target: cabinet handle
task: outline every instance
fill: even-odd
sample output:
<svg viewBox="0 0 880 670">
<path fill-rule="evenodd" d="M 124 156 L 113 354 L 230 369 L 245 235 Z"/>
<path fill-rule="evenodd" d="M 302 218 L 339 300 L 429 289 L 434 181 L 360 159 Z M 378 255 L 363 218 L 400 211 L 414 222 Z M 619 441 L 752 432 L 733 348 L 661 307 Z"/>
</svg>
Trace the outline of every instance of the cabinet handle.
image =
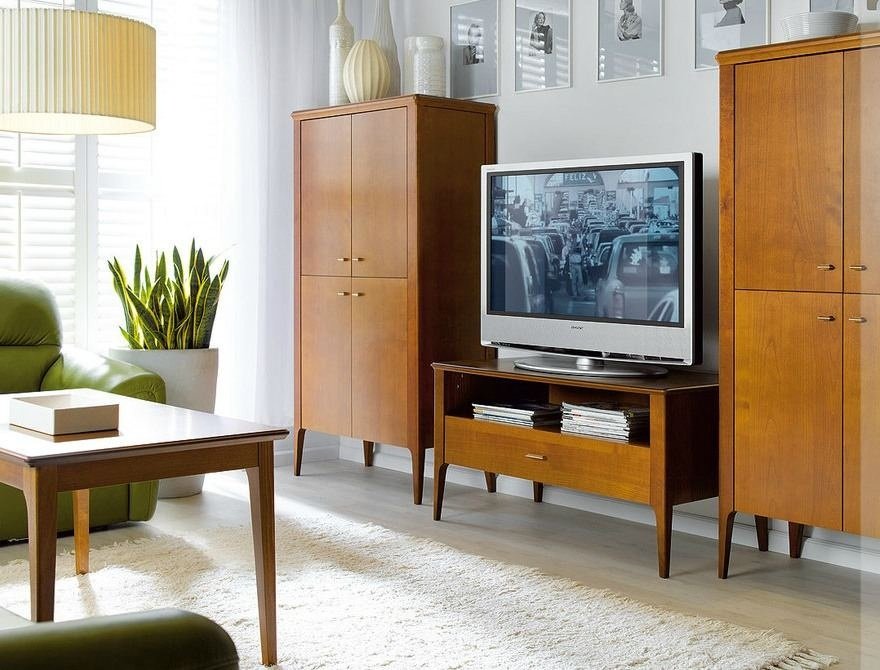
<svg viewBox="0 0 880 670">
<path fill-rule="evenodd" d="M 335 259 L 339 262 L 345 262 L 349 261 L 349 259 L 345 257 L 339 257 Z"/>
<path fill-rule="evenodd" d="M 341 296 L 342 297 L 350 295 L 349 293 L 344 291 L 339 291 L 341 292 L 337 292 L 337 296 Z"/>
<path fill-rule="evenodd" d="M 832 315 L 821 315 L 816 318 L 821 321 L 832 322 L 836 320 L 834 316 Z"/>
<path fill-rule="evenodd" d="M 543 455 L 537 454 L 525 454 L 525 458 L 538 461 L 546 461 L 547 457 Z"/>
<path fill-rule="evenodd" d="M 819 264 L 821 265 L 817 265 L 817 270 L 824 271 L 832 271 L 835 269 L 835 265 L 831 264 Z"/>
<path fill-rule="evenodd" d="M 849 317 L 848 321 L 856 323 L 865 323 L 867 322 L 867 318 L 863 317 Z"/>
<path fill-rule="evenodd" d="M 354 297 L 361 297 L 365 295 L 364 293 L 360 292 L 355 292 L 351 294 Z"/>
<path fill-rule="evenodd" d="M 361 262 L 365 260 L 364 258 L 360 257 L 354 257 L 350 260 L 352 260 L 352 262 Z"/>
<path fill-rule="evenodd" d="M 862 272 L 867 270 L 867 266 L 865 265 L 860 264 L 858 265 L 850 265 L 849 268 L 850 270 Z"/>
</svg>

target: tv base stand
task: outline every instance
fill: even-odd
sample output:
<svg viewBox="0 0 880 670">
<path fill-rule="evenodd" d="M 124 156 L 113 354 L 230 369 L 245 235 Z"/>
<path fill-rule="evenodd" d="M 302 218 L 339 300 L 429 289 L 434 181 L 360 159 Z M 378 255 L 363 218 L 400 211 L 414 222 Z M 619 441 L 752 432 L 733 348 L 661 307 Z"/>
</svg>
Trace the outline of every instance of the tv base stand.
<svg viewBox="0 0 880 670">
<path fill-rule="evenodd" d="M 515 359 L 514 364 L 516 368 L 537 372 L 583 376 L 604 377 L 648 377 L 663 376 L 669 373 L 667 369 L 659 366 L 613 361 L 606 361 L 601 359 L 585 357 L 559 356 L 538 356 L 521 359 Z"/>
<path fill-rule="evenodd" d="M 555 485 L 652 506 L 656 516 L 659 575 L 666 579 L 669 575 L 673 505 L 715 497 L 718 493 L 718 378 L 711 374 L 675 371 L 658 378 L 600 378 L 540 373 L 518 369 L 509 358 L 486 361 L 435 363 L 435 449 L 434 520 L 441 519 L 446 474 L 449 464 L 485 471 L 488 491 L 494 491 L 497 474 L 533 480 L 534 501 L 543 501 L 544 485 Z M 650 428 L 647 442 L 629 442 L 563 433 L 558 426 L 533 428 L 473 419 L 472 403 L 515 402 L 525 401 L 564 402 L 618 401 L 650 408 Z"/>
</svg>

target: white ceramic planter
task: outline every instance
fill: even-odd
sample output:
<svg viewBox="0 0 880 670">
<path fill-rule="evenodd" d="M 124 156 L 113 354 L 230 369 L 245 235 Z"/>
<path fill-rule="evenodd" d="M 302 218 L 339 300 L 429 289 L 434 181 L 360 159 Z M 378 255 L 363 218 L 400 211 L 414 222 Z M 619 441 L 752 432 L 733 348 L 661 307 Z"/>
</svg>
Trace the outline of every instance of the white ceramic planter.
<svg viewBox="0 0 880 670">
<path fill-rule="evenodd" d="M 111 348 L 109 354 L 111 358 L 123 361 L 153 372 L 162 377 L 166 385 L 166 404 L 210 413 L 214 411 L 219 358 L 217 349 L 137 350 L 126 348 Z M 204 475 L 165 479 L 160 482 L 159 498 L 173 498 L 194 495 L 201 492 L 204 479 Z"/>
</svg>

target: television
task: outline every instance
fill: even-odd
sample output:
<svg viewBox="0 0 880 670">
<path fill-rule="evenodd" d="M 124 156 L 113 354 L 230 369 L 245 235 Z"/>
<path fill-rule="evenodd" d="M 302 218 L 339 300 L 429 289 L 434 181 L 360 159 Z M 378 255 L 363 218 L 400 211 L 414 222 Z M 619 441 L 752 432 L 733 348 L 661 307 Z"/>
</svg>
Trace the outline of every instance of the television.
<svg viewBox="0 0 880 670">
<path fill-rule="evenodd" d="M 514 361 L 519 368 L 559 373 L 616 376 L 665 375 L 667 365 L 687 366 L 701 362 L 702 154 L 696 153 L 674 154 L 483 166 L 482 175 L 481 339 L 484 345 L 531 350 L 538 355 Z"/>
</svg>

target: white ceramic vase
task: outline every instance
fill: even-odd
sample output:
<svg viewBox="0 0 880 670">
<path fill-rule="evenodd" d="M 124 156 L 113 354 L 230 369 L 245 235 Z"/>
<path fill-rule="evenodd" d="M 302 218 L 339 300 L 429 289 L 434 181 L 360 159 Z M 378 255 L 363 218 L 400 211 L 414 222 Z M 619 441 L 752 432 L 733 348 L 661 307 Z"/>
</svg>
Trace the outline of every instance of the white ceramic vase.
<svg viewBox="0 0 880 670">
<path fill-rule="evenodd" d="M 110 348 L 109 357 L 138 366 L 161 376 L 166 383 L 166 404 L 209 413 L 214 411 L 219 358 L 217 349 L 140 350 L 125 348 Z M 161 480 L 159 490 L 159 498 L 174 498 L 194 495 L 201 492 L 204 479 L 204 474 Z"/>
<path fill-rule="evenodd" d="M 345 0 L 337 0 L 338 8 L 338 15 L 329 28 L 330 54 L 329 69 L 329 105 L 339 105 L 348 103 L 349 99 L 346 93 L 343 80 L 343 71 L 345 62 L 354 43 L 354 28 L 345 15 Z"/>
<path fill-rule="evenodd" d="M 354 44 L 345 64 L 343 76 L 346 92 L 351 102 L 363 102 L 384 97 L 388 94 L 390 83 L 390 71 L 387 60 L 382 50 L 374 40 L 358 40 Z"/>
<path fill-rule="evenodd" d="M 405 41 L 405 62 L 403 90 L 407 94 L 422 94 L 442 97 L 446 95 L 446 68 L 443 37 L 423 35 L 407 37 Z"/>
<path fill-rule="evenodd" d="M 384 53 L 389 66 L 390 82 L 388 91 L 386 95 L 391 96 L 401 95 L 401 70 L 390 11 L 389 0 L 377 0 L 374 27 L 373 40 L 378 43 Z"/>
</svg>

